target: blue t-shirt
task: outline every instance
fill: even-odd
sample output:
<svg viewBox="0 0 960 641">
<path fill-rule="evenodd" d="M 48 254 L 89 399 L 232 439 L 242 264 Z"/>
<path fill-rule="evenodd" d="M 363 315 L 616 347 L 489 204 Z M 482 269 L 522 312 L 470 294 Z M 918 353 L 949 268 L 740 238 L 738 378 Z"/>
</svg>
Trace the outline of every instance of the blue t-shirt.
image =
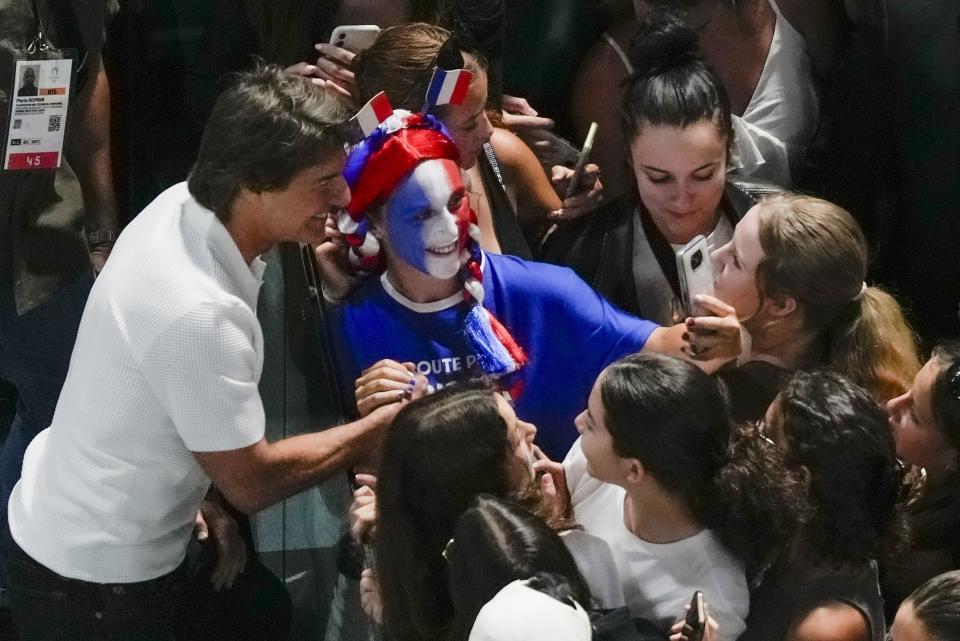
<svg viewBox="0 0 960 641">
<path fill-rule="evenodd" d="M 620 357 L 641 350 L 656 324 L 623 313 L 591 288 L 570 269 L 506 256 L 484 253 L 483 278 L 485 305 L 525 350 L 530 362 L 518 373 L 518 383 L 512 387 L 517 415 L 538 427 L 537 442 L 552 459 L 561 460 L 578 435 L 573 420 L 585 407 L 592 385 L 603 368 Z M 413 362 L 435 387 L 481 375 L 462 327 L 468 307 L 461 292 L 446 300 L 424 304 L 416 304 L 397 293 L 383 277 L 366 282 L 337 308 L 333 327 L 343 389 L 350 393 L 360 372 L 382 358 Z"/>
</svg>

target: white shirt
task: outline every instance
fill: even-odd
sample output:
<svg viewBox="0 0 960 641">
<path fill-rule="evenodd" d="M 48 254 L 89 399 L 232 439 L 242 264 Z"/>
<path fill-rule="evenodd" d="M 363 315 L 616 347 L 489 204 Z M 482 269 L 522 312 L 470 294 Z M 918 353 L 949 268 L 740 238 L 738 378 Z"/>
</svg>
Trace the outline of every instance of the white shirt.
<svg viewBox="0 0 960 641">
<path fill-rule="evenodd" d="M 578 604 L 569 605 L 527 586 L 527 581 L 513 581 L 502 589 L 480 609 L 467 641 L 591 641 L 592 629 L 588 613 Z"/>
<path fill-rule="evenodd" d="M 749 593 L 742 565 L 723 546 L 710 530 L 704 530 L 689 538 L 666 544 L 656 544 L 642 540 L 627 529 L 624 520 L 624 502 L 627 494 L 623 488 L 597 480 L 586 472 L 586 462 L 578 438 L 563 462 L 576 519 L 587 531 L 607 541 L 617 565 L 625 599 L 632 616 L 647 618 L 665 633 L 684 613 L 696 589 L 703 592 L 711 614 L 719 624 L 719 640 L 734 641 L 744 630 L 749 604 Z"/>
<path fill-rule="evenodd" d="M 626 605 L 615 560 L 609 547 L 605 541 L 582 530 L 575 529 L 561 532 L 560 537 L 573 558 L 590 591 L 596 607 L 608 610 Z"/>
<path fill-rule="evenodd" d="M 736 174 L 770 181 L 789 188 L 801 168 L 807 147 L 815 132 L 819 116 L 819 102 L 813 79 L 811 63 L 804 38 L 785 18 L 774 0 L 768 0 L 776 16 L 774 33 L 760 79 L 742 116 L 733 116 L 734 142 L 734 166 Z"/>
<path fill-rule="evenodd" d="M 88 297 L 68 373 L 51 426 L 36 437 L 26 451 L 21 478 L 10 498 L 9 519 L 13 539 L 35 560 L 62 576 L 98 583 L 135 582 L 155 578 L 176 569 L 184 557 L 198 506 L 210 482 L 191 452 L 235 450 L 257 442 L 264 435 L 264 413 L 257 387 L 263 363 L 263 337 L 255 312 L 264 265 L 259 259 L 247 266 L 229 233 L 213 214 L 195 202 L 183 182 L 162 193 L 125 229 Z"/>
</svg>

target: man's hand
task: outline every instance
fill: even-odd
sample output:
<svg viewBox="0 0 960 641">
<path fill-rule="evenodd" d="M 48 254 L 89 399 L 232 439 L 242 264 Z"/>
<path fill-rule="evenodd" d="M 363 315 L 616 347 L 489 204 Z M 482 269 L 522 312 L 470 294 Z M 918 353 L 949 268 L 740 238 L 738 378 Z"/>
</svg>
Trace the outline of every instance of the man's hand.
<svg viewBox="0 0 960 641">
<path fill-rule="evenodd" d="M 217 563 L 211 578 L 215 592 L 224 588 L 230 589 L 239 574 L 243 572 L 247 559 L 246 545 L 240 536 L 237 523 L 218 502 L 206 499 L 201 504 L 196 516 L 195 530 L 198 541 L 205 542 L 212 538 L 217 550 Z"/>
<path fill-rule="evenodd" d="M 325 294 L 336 301 L 346 298 L 356 284 L 357 279 L 352 276 L 349 268 L 348 247 L 344 236 L 336 226 L 336 214 L 328 214 L 325 223 L 325 240 L 315 248 L 315 255 L 320 278 Z"/>
</svg>

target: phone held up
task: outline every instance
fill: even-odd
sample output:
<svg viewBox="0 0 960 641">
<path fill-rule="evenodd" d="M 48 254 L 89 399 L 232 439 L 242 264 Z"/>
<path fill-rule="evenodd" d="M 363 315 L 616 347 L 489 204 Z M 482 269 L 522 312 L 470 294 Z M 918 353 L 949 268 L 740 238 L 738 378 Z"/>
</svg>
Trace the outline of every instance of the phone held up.
<svg viewBox="0 0 960 641">
<path fill-rule="evenodd" d="M 686 634 L 688 641 L 702 641 L 706 628 L 707 623 L 703 595 L 702 591 L 695 591 L 690 603 L 690 606 L 685 619 L 685 626 L 684 633 Z"/>
<path fill-rule="evenodd" d="M 592 122 L 589 129 L 581 151 L 574 167 L 574 172 L 570 180 L 565 196 L 565 198 L 570 198 L 577 192 L 581 178 L 590 155 L 598 127 L 597 122 Z"/>
<path fill-rule="evenodd" d="M 335 28 L 331 35 L 330 43 L 338 47 L 354 53 L 358 53 L 372 46 L 380 34 L 380 28 L 376 25 L 342 25 Z"/>
<path fill-rule="evenodd" d="M 704 235 L 698 235 L 677 252 L 676 257 L 682 304 L 684 313 L 688 316 L 701 316 L 708 315 L 708 311 L 694 301 L 697 294 L 714 295 L 712 263 L 710 259 L 708 243 Z"/>
</svg>

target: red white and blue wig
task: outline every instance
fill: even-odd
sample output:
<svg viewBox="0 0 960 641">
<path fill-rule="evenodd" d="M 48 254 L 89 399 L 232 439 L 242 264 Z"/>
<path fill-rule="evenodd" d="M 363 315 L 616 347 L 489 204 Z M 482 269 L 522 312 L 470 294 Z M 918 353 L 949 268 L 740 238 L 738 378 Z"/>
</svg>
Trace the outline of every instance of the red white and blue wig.
<svg viewBox="0 0 960 641">
<path fill-rule="evenodd" d="M 351 190 L 352 198 L 346 210 L 339 215 L 338 228 L 344 235 L 349 248 L 351 264 L 357 273 L 380 273 L 386 267 L 379 243 L 369 229 L 368 211 L 387 202 L 394 191 L 419 163 L 434 159 L 446 159 L 458 163 L 460 158 L 458 149 L 440 122 L 431 115 L 396 110 L 350 151 L 344 171 L 344 176 Z M 483 305 L 484 297 L 480 233 L 475 212 L 468 205 L 458 214 L 459 244 L 462 265 L 459 275 L 464 291 L 464 298 L 471 306 L 464 323 L 464 330 L 481 370 L 487 375 L 500 376 L 516 372 L 526 364 L 527 356 L 508 331 Z"/>
</svg>

